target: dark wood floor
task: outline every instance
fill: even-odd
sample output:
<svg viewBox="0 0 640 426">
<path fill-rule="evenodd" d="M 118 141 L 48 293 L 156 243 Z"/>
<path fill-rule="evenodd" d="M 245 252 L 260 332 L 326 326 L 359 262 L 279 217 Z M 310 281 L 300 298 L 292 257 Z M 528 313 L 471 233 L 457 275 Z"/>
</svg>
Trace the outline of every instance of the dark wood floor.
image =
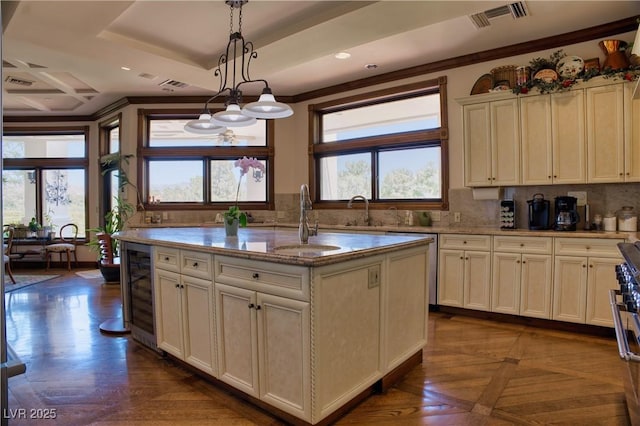
<svg viewBox="0 0 640 426">
<path fill-rule="evenodd" d="M 27 373 L 10 379 L 10 408 L 30 410 L 55 409 L 56 420 L 12 419 L 10 425 L 52 424 L 61 425 L 277 425 L 282 423 L 268 414 L 226 393 L 175 364 L 142 347 L 127 337 L 106 336 L 99 332 L 99 323 L 120 315 L 119 285 L 104 285 L 100 279 L 84 279 L 71 272 L 56 279 L 6 294 L 8 341 L 27 365 Z M 440 314 L 430 313 L 429 340 L 422 365 L 413 369 L 404 380 L 383 395 L 375 395 L 363 402 L 337 423 L 345 425 L 530 425 L 553 424 L 578 425 L 628 425 L 621 379 L 623 363 L 618 357 L 615 341 L 611 339 Z"/>
</svg>

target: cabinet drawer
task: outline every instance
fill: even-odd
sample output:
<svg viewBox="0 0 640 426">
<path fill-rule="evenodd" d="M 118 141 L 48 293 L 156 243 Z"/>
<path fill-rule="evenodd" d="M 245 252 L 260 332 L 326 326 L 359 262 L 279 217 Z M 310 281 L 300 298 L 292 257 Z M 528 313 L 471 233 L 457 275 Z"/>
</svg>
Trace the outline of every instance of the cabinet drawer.
<svg viewBox="0 0 640 426">
<path fill-rule="evenodd" d="M 213 260 L 212 254 L 194 251 L 182 250 L 180 252 L 180 259 L 181 273 L 185 275 L 211 280 L 213 279 Z"/>
<path fill-rule="evenodd" d="M 448 249 L 477 250 L 489 251 L 491 248 L 491 236 L 489 235 L 454 234 L 442 234 L 440 237 L 439 244 L 440 248 Z"/>
<path fill-rule="evenodd" d="M 292 298 L 309 302 L 309 270 L 305 267 L 279 264 L 220 256 L 215 256 L 215 282 L 236 286 L 269 294 Z"/>
<path fill-rule="evenodd" d="M 156 246 L 153 247 L 154 251 L 154 267 L 159 268 L 165 270 L 176 272 L 180 272 L 180 265 L 179 250 L 177 249 Z"/>
<path fill-rule="evenodd" d="M 617 243 L 625 241 L 622 239 L 604 239 L 588 238 L 584 239 L 578 238 L 555 238 L 555 255 L 591 256 L 610 257 L 621 257 L 621 256 L 617 247 Z"/>
<path fill-rule="evenodd" d="M 494 252 L 509 252 L 543 254 L 552 254 L 553 241 L 552 238 L 542 237 L 498 236 L 494 236 L 493 243 Z"/>
</svg>

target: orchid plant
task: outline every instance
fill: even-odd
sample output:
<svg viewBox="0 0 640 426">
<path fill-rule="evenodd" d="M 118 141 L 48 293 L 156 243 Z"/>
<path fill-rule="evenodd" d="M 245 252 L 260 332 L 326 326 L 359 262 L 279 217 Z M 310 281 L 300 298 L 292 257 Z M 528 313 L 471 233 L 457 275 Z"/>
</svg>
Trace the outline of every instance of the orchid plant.
<svg viewBox="0 0 640 426">
<path fill-rule="evenodd" d="M 236 194 L 236 200 L 234 205 L 230 207 L 228 211 L 224 213 L 225 220 L 229 225 L 233 225 L 233 221 L 237 219 L 241 227 L 245 227 L 247 223 L 247 218 L 245 213 L 240 211 L 238 204 L 239 192 L 243 176 L 247 174 L 250 168 L 253 168 L 260 171 L 260 173 L 254 173 L 254 176 L 258 182 L 265 173 L 265 168 L 264 164 L 255 158 L 249 158 L 245 157 L 238 159 L 234 162 L 234 166 L 240 168 L 240 174 Z"/>
</svg>

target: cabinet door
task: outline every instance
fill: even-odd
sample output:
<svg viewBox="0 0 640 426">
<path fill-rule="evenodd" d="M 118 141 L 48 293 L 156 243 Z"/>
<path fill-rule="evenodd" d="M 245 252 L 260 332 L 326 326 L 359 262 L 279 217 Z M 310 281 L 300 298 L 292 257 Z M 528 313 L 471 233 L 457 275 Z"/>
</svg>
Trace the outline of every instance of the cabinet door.
<svg viewBox="0 0 640 426">
<path fill-rule="evenodd" d="M 184 360 L 211 375 L 216 376 L 217 372 L 215 348 L 214 344 L 215 340 L 213 311 L 213 285 L 212 281 L 182 275 L 182 310 L 184 322 Z"/>
<path fill-rule="evenodd" d="M 636 182 L 640 181 L 640 120 L 636 117 L 640 117 L 640 98 L 633 99 L 633 93 L 636 83 L 625 83 L 625 107 L 624 111 L 625 129 L 625 181 L 630 182 Z"/>
<path fill-rule="evenodd" d="M 588 258 L 588 265 L 587 297 L 586 318 L 586 322 L 590 324 L 610 327 L 614 327 L 609 297 L 609 293 L 610 289 L 618 289 L 619 285 L 616 278 L 615 270 L 615 266 L 621 263 L 623 259 L 615 258 Z"/>
<path fill-rule="evenodd" d="M 517 253 L 493 253 L 492 286 L 491 311 L 517 315 L 519 314 L 520 296 L 521 268 L 521 254 Z"/>
<path fill-rule="evenodd" d="M 260 399 L 282 410 L 301 418 L 310 420 L 311 407 L 310 338 L 310 303 L 257 293 L 257 309 L 260 386 Z"/>
<path fill-rule="evenodd" d="M 448 250 L 440 249 L 439 254 L 438 279 L 438 303 L 442 305 L 461 307 L 463 306 L 464 283 L 464 252 L 461 250 Z"/>
<path fill-rule="evenodd" d="M 484 252 L 466 251 L 464 254 L 465 261 L 464 274 L 464 306 L 465 308 L 489 311 L 491 306 L 490 304 L 491 290 L 491 257 L 490 252 Z"/>
<path fill-rule="evenodd" d="M 216 321 L 218 340 L 219 379 L 233 386 L 254 397 L 259 397 L 258 378 L 257 334 L 256 308 L 256 292 L 221 284 L 215 282 Z"/>
<path fill-rule="evenodd" d="M 586 89 L 587 159 L 588 182 L 595 183 L 620 182 L 624 181 L 624 92 L 622 84 L 616 84 L 607 86 L 595 87 Z"/>
<path fill-rule="evenodd" d="M 520 133 L 519 124 L 518 99 L 512 99 L 510 100 L 496 101 L 490 103 L 491 120 L 491 137 L 492 145 L 491 149 L 492 161 L 492 166 L 491 185 L 516 185 L 520 184 Z"/>
<path fill-rule="evenodd" d="M 161 349 L 181 359 L 184 359 L 184 348 L 182 323 L 183 325 L 182 312 L 181 289 L 180 275 L 178 273 L 157 269 L 155 273 L 154 292 L 155 290 L 155 308 L 156 334 L 157 346 Z"/>
<path fill-rule="evenodd" d="M 551 104 L 549 95 L 540 95 L 520 98 L 521 143 L 522 149 L 522 184 L 527 185 L 552 184 L 552 151 Z"/>
<path fill-rule="evenodd" d="M 568 92 L 551 94 L 553 153 L 553 180 L 555 184 L 586 183 L 586 147 L 585 140 L 584 95 L 583 90 L 575 90 Z"/>
<path fill-rule="evenodd" d="M 486 186 L 491 185 L 491 165 L 492 159 L 491 155 L 490 110 L 488 102 L 479 104 L 469 105 L 463 106 L 464 134 L 465 176 L 465 184 L 468 186 Z"/>
<path fill-rule="evenodd" d="M 522 254 L 522 261 L 521 291 L 520 310 L 520 315 L 524 316 L 548 319 L 551 318 L 552 272 L 552 256 L 548 255 L 542 255 Z"/>
<path fill-rule="evenodd" d="M 553 314 L 552 318 L 556 320 L 581 323 L 585 323 L 586 299 L 587 265 L 587 258 L 583 257 L 556 256 L 554 265 L 553 300 Z"/>
</svg>

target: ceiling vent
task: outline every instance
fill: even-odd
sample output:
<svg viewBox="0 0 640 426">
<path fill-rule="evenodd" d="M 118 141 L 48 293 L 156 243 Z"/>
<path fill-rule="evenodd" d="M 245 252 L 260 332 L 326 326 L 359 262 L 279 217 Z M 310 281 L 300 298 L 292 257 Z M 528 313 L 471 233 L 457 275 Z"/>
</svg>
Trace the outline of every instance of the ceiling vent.
<svg viewBox="0 0 640 426">
<path fill-rule="evenodd" d="M 189 86 L 187 83 L 185 83 L 175 80 L 169 79 L 160 83 L 159 86 L 163 87 L 176 88 L 185 88 Z"/>
<path fill-rule="evenodd" d="M 505 16 L 510 16 L 515 19 L 516 19 L 528 16 L 528 11 L 524 2 L 520 0 L 520 2 L 511 3 L 498 7 L 487 10 L 483 12 L 477 13 L 469 16 L 474 25 L 478 28 L 483 28 L 491 25 L 490 20 Z"/>
<path fill-rule="evenodd" d="M 33 81 L 22 79 L 15 77 L 11 76 L 7 76 L 4 81 L 7 83 L 12 84 L 28 87 L 32 86 L 35 82 Z"/>
</svg>

